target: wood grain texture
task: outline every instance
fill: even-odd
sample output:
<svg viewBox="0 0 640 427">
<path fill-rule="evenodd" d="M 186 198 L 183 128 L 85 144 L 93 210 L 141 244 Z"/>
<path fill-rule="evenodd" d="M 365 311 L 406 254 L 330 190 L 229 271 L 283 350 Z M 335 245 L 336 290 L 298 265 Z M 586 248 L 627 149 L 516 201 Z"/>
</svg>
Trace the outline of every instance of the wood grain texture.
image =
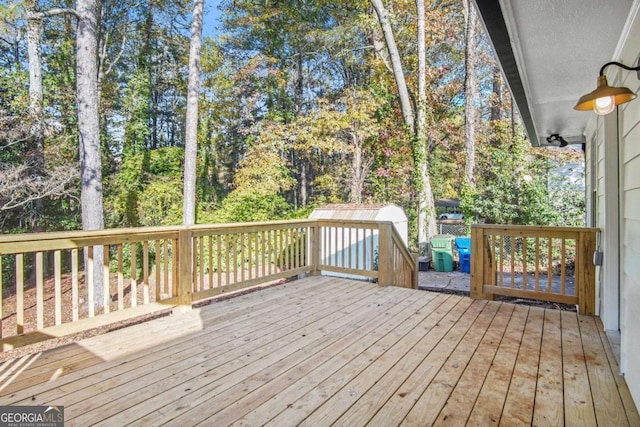
<svg viewBox="0 0 640 427">
<path fill-rule="evenodd" d="M 184 314 L 176 314 L 98 336 L 73 344 L 0 364 L 0 400 L 13 405 L 41 405 L 55 402 L 65 406 L 66 425 L 118 425 L 351 426 L 431 426 L 561 425 L 638 426 L 638 414 L 597 319 L 554 310 L 433 293 L 324 276 L 313 276 L 248 294 L 222 299 Z"/>
</svg>

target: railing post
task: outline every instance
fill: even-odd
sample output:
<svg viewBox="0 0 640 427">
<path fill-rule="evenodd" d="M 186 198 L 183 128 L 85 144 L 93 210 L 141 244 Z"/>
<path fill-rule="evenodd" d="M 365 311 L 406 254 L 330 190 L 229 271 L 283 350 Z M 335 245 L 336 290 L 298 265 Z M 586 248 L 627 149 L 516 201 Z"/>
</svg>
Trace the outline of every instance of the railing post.
<svg viewBox="0 0 640 427">
<path fill-rule="evenodd" d="M 412 289 L 418 289 L 419 287 L 419 257 L 417 253 L 412 253 L 412 256 L 414 263 L 415 268 L 413 269 L 411 273 L 412 281 L 411 286 L 412 284 Z"/>
<path fill-rule="evenodd" d="M 382 222 L 379 224 L 378 259 L 378 282 L 379 286 L 385 286 L 392 285 L 393 277 L 393 262 L 392 255 L 393 251 L 392 232 L 392 223 L 386 222 Z"/>
<path fill-rule="evenodd" d="M 319 266 L 320 264 L 321 240 L 320 237 L 320 226 L 318 221 L 316 220 L 310 229 L 309 244 L 309 253 L 311 266 L 310 275 L 314 276 L 320 274 Z"/>
<path fill-rule="evenodd" d="M 471 233 L 472 244 L 471 251 L 471 274 L 470 297 L 474 299 L 481 299 L 494 300 L 496 295 L 484 293 L 484 285 L 495 285 L 495 270 L 494 261 L 488 239 L 482 227 L 471 226 Z"/>
<path fill-rule="evenodd" d="M 483 299 L 484 265 L 485 261 L 484 256 L 485 252 L 484 243 L 484 236 L 483 229 L 478 227 L 472 226 L 471 229 L 471 272 L 470 297 L 474 299 Z"/>
<path fill-rule="evenodd" d="M 193 247 L 192 242 L 192 233 L 191 229 L 185 226 L 179 230 L 178 247 L 178 288 L 178 305 L 174 311 L 181 312 L 191 311 L 192 306 L 192 279 L 193 275 L 192 268 Z"/>
<path fill-rule="evenodd" d="M 595 266 L 592 261 L 592 257 L 596 247 L 596 233 L 593 231 L 582 231 L 579 233 L 578 252 L 576 255 L 576 271 L 578 302 L 579 313 L 586 315 L 595 315 L 596 310 L 595 303 Z"/>
</svg>

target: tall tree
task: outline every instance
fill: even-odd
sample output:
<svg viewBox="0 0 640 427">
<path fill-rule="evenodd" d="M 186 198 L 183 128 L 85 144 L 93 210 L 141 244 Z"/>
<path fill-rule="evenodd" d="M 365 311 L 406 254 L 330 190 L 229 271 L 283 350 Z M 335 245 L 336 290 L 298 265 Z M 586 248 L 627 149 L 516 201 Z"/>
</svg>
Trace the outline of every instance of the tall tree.
<svg viewBox="0 0 640 427">
<path fill-rule="evenodd" d="M 412 108 L 401 59 L 388 12 L 381 0 L 370 0 L 376 14 L 380 26 L 383 33 L 396 84 L 403 117 L 406 126 L 413 132 L 415 131 L 414 114 Z"/>
<path fill-rule="evenodd" d="M 479 122 L 478 114 L 479 92 L 478 82 L 476 74 L 478 49 L 477 32 L 478 23 L 477 14 L 474 4 L 471 0 L 465 0 L 465 68 L 464 90 L 465 98 L 465 148 L 466 152 L 465 173 L 465 183 L 471 187 L 475 186 L 476 141 L 477 129 Z"/>
<path fill-rule="evenodd" d="M 395 39 L 388 13 L 381 0 L 370 0 L 374 9 L 384 36 L 398 91 L 401 108 L 405 124 L 411 131 L 414 139 L 413 148 L 415 165 L 418 177 L 415 184 L 419 192 L 418 197 L 418 243 L 421 248 L 425 247 L 428 238 L 436 233 L 434 203 L 430 180 L 428 158 L 425 108 L 426 110 L 426 74 L 425 9 L 423 0 L 416 0 L 418 30 L 417 34 L 419 65 L 419 97 L 417 105 L 418 124 L 414 123 L 414 114 L 410 100 L 401 59 Z"/>
<path fill-rule="evenodd" d="M 191 225 L 195 223 L 196 191 L 196 176 L 198 121 L 198 106 L 199 90 L 200 68 L 200 59 L 202 39 L 202 27 L 204 0 L 195 0 L 194 4 L 192 28 L 191 33 L 191 43 L 189 59 L 189 70 L 187 103 L 185 137 L 185 161 L 184 184 L 183 219 L 184 225 Z"/>
<path fill-rule="evenodd" d="M 43 27 L 43 20 L 48 17 L 75 12 L 69 9 L 54 8 L 44 12 L 40 11 L 38 0 L 29 0 L 25 2 L 26 10 L 27 44 L 29 75 L 29 115 L 31 144 L 29 157 L 27 161 L 31 174 L 37 180 L 45 180 L 45 138 L 43 102 L 44 103 L 43 86 L 41 42 Z M 33 231 L 43 231 L 44 198 L 38 197 L 33 200 L 33 209 L 31 227 Z"/>
<path fill-rule="evenodd" d="M 102 166 L 99 129 L 98 82 L 97 45 L 97 5 L 96 0 L 77 0 L 78 25 L 76 41 L 77 51 L 77 74 L 76 78 L 77 92 L 80 166 L 81 172 L 81 209 L 82 225 L 84 230 L 104 229 L 103 204 Z M 96 307 L 101 307 L 103 303 L 104 282 L 101 268 L 94 268 L 94 303 Z M 103 258 L 102 247 L 96 247 L 93 254 L 94 266 L 101 266 Z"/>
</svg>

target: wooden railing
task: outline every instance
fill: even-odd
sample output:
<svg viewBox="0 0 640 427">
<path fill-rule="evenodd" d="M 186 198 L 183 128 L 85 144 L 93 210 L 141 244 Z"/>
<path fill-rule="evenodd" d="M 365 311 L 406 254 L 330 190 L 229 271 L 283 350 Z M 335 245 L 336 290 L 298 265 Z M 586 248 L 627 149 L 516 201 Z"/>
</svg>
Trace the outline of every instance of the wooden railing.
<svg viewBox="0 0 640 427">
<path fill-rule="evenodd" d="M 593 261 L 598 229 L 588 228 L 546 227 L 494 225 L 474 225 L 471 229 L 472 240 L 471 259 L 471 297 L 478 299 L 493 299 L 496 295 L 500 295 L 578 305 L 580 313 L 594 315 L 595 311 L 595 268 Z"/>
<path fill-rule="evenodd" d="M 390 285 L 417 289 L 418 272 L 417 259 L 409 251 L 391 222 L 333 220 L 318 220 L 314 242 L 319 242 L 318 250 L 315 254 L 318 258 L 314 263 L 318 270 L 361 277 L 376 278 L 380 285 Z"/>
<path fill-rule="evenodd" d="M 0 342 L 4 350 L 161 310 L 189 309 L 193 302 L 220 294 L 303 274 L 348 274 L 377 281 L 381 284 L 417 288 L 417 264 L 390 222 L 323 220 L 301 220 L 258 223 L 209 225 L 30 234 L 0 236 Z M 100 287 L 100 276 L 106 279 Z"/>
</svg>

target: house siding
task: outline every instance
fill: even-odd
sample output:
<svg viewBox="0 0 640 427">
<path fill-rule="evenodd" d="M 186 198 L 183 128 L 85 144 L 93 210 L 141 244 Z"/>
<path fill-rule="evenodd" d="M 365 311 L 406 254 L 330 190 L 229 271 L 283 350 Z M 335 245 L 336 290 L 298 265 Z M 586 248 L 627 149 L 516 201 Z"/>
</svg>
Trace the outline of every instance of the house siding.
<svg viewBox="0 0 640 427">
<path fill-rule="evenodd" d="M 589 217 L 593 219 L 592 224 L 602 229 L 602 245 L 605 263 L 598 271 L 599 301 L 600 313 L 605 329 L 614 330 L 619 328 L 621 337 L 620 366 L 636 404 L 640 406 L 640 312 L 640 212 L 640 100 L 635 100 L 619 107 L 617 113 L 606 116 L 594 116 L 585 132 L 587 143 L 587 158 L 592 155 L 587 172 L 587 198 L 596 198 L 588 201 Z M 628 64 L 637 65 L 640 53 L 640 1 L 636 0 L 613 59 Z M 610 66 L 606 71 L 610 85 L 625 86 L 638 93 L 640 83 L 636 74 Z"/>
<path fill-rule="evenodd" d="M 636 100 L 619 107 L 619 131 L 618 135 L 621 153 L 620 175 L 621 179 L 620 201 L 622 214 L 620 227 L 621 233 L 621 345 L 621 368 L 636 404 L 640 404 L 640 334 L 637 330 L 640 326 L 640 266 L 640 101 Z M 637 13 L 638 8 L 634 7 L 627 26 L 628 32 L 624 34 L 619 47 L 621 61 L 627 64 L 637 64 L 640 48 L 640 18 Z M 623 72 L 617 71 L 618 82 L 638 94 L 639 81 L 635 72 Z"/>
</svg>

